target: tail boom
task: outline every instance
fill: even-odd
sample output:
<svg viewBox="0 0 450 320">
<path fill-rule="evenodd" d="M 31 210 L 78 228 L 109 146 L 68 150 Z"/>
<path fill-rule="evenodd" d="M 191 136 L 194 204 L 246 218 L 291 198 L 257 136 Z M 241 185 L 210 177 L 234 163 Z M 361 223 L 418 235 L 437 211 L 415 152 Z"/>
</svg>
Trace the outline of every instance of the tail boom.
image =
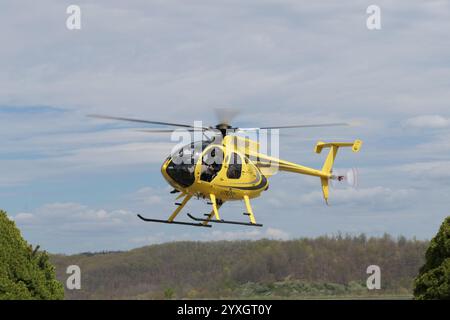
<svg viewBox="0 0 450 320">
<path fill-rule="evenodd" d="M 330 149 L 323 165 L 320 170 L 300 165 L 273 157 L 256 152 L 248 152 L 247 155 L 254 162 L 264 175 L 269 176 L 273 175 L 278 171 L 284 171 L 319 177 L 321 181 L 323 196 L 326 203 L 328 204 L 329 190 L 329 180 L 339 178 L 332 175 L 332 171 L 335 159 L 339 148 L 342 147 L 351 147 L 353 152 L 358 152 L 362 145 L 362 140 L 356 140 L 352 142 L 333 142 L 327 143 L 320 141 L 315 145 L 315 153 L 321 153 L 324 148 L 328 148 Z"/>
</svg>

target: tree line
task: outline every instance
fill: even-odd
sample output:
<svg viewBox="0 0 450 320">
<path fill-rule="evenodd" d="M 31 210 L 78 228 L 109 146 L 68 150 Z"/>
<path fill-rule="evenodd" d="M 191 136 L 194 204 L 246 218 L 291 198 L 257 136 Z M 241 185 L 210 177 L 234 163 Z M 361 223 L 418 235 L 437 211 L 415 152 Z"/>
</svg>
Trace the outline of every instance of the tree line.
<svg viewBox="0 0 450 320">
<path fill-rule="evenodd" d="M 358 236 L 342 235 L 317 237 L 313 239 L 307 238 L 285 241 L 271 240 L 241 241 L 192 242 L 186 241 L 152 245 L 124 252 L 87 253 L 69 256 L 61 255 L 51 255 L 51 260 L 56 267 L 57 277 L 62 281 L 67 278 L 65 271 L 68 265 L 74 264 L 79 265 L 82 271 L 82 290 L 66 290 L 65 297 L 70 299 L 183 298 L 206 298 L 268 296 L 292 296 L 332 294 L 389 294 L 412 295 L 413 281 L 423 264 L 428 241 L 423 241 L 401 237 L 394 238 L 386 234 L 382 237 L 368 237 L 362 234 Z M 368 265 L 378 265 L 381 269 L 382 289 L 369 292 L 365 285 L 368 276 L 366 272 Z"/>
</svg>

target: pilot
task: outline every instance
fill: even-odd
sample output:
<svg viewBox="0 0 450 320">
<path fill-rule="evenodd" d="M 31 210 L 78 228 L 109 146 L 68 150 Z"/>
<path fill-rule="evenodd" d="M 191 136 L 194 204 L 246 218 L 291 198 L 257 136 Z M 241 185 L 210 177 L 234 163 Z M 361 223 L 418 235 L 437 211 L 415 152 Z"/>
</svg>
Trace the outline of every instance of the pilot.
<svg viewBox="0 0 450 320">
<path fill-rule="evenodd" d="M 214 165 L 210 164 L 209 165 L 204 163 L 202 165 L 201 173 L 202 171 L 201 178 L 202 180 L 207 181 L 212 181 L 216 174 L 216 172 L 214 168 Z"/>
</svg>

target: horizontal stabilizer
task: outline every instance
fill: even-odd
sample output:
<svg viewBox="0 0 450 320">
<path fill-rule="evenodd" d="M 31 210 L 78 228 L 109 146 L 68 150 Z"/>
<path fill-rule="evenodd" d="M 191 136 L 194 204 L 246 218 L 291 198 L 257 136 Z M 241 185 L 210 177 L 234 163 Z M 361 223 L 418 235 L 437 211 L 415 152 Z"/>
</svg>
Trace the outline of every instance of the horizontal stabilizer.
<svg viewBox="0 0 450 320">
<path fill-rule="evenodd" d="M 362 145 L 362 141 L 360 140 L 356 140 L 353 142 L 348 142 L 350 143 L 342 142 L 336 142 L 326 143 L 321 141 L 317 142 L 316 146 L 315 147 L 315 152 L 319 154 L 321 152 L 323 148 L 338 147 L 352 147 L 352 151 L 357 153 L 360 149 Z"/>
</svg>

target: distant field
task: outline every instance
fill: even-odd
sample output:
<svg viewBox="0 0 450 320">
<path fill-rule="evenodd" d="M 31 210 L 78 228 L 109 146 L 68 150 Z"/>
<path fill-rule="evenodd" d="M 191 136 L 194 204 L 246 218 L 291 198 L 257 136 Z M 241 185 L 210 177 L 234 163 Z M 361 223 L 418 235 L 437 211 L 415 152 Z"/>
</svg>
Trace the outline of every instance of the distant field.
<svg viewBox="0 0 450 320">
<path fill-rule="evenodd" d="M 343 236 L 283 241 L 270 240 L 248 241 L 188 242 L 177 242 L 149 246 L 124 252 L 87 253 L 68 256 L 53 254 L 51 258 L 56 267 L 58 279 L 65 282 L 66 276 L 65 271 L 68 265 L 79 265 L 82 272 L 82 290 L 66 290 L 66 299 L 218 299 L 223 298 L 246 299 L 412 299 L 412 281 L 423 263 L 427 242 L 402 238 L 394 239 L 387 235 L 380 238 L 369 238 L 361 235 L 356 237 Z M 366 267 L 374 264 L 381 267 L 382 289 L 369 291 L 366 287 Z"/>
</svg>

